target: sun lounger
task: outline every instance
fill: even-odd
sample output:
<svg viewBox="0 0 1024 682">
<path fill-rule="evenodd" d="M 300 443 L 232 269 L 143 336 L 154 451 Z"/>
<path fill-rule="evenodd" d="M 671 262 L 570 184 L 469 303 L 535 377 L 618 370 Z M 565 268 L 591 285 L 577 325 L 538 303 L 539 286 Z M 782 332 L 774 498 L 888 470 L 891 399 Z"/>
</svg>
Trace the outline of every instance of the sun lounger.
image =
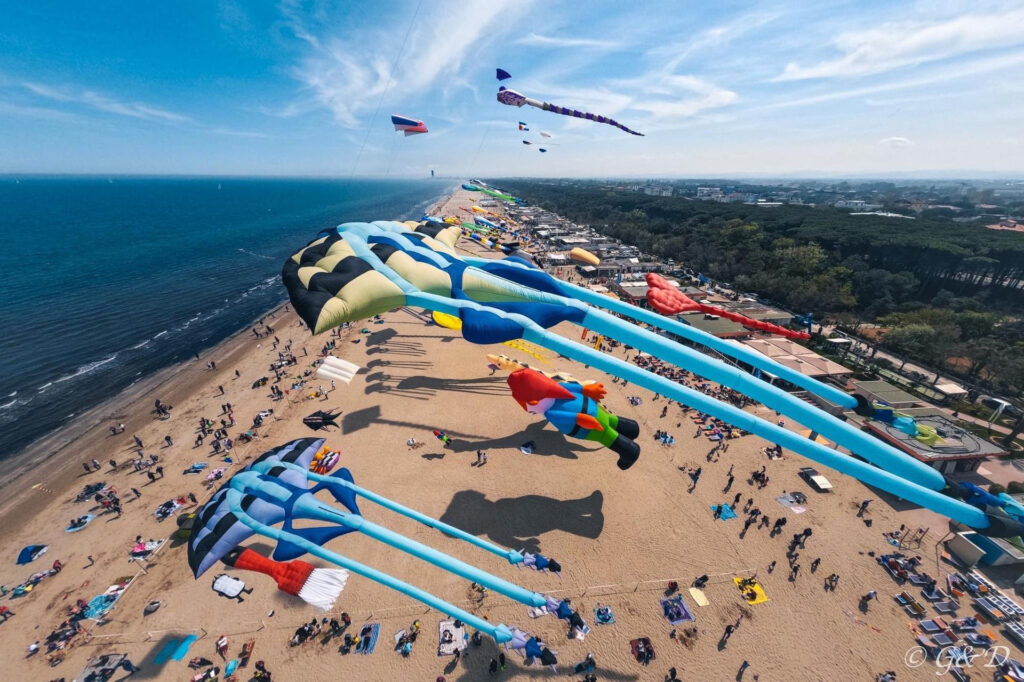
<svg viewBox="0 0 1024 682">
<path fill-rule="evenodd" d="M 957 666 L 951 666 L 949 670 L 950 675 L 958 682 L 970 682 L 970 677 L 961 667 Z"/>
<path fill-rule="evenodd" d="M 953 645 L 955 642 L 957 640 L 942 632 L 940 632 L 932 635 L 932 640 L 937 646 L 942 647 L 947 647 Z"/>
<path fill-rule="evenodd" d="M 922 574 L 915 573 L 911 573 L 908 579 L 912 584 L 919 586 L 927 585 L 932 580 L 929 576 Z"/>
<path fill-rule="evenodd" d="M 936 602 L 945 600 L 948 595 L 939 588 L 935 588 L 934 590 L 930 591 L 923 589 L 921 593 L 924 598 L 930 602 Z"/>
<path fill-rule="evenodd" d="M 952 600 L 936 602 L 933 606 L 937 612 L 945 614 L 953 614 L 960 606 L 959 602 Z"/>
<path fill-rule="evenodd" d="M 977 618 L 968 615 L 967 617 L 959 618 L 953 621 L 952 626 L 954 630 L 961 631 L 975 631 L 980 624 Z"/>
<path fill-rule="evenodd" d="M 934 620 L 929 619 L 921 621 L 918 624 L 919 629 L 926 634 L 931 634 L 940 632 L 943 628 Z"/>
<path fill-rule="evenodd" d="M 994 643 L 996 641 L 986 635 L 975 632 L 967 632 L 962 638 L 971 645 L 977 648 L 990 648 Z"/>
<path fill-rule="evenodd" d="M 991 622 L 997 623 L 1002 622 L 1005 618 L 1005 616 L 997 606 L 987 598 L 983 597 L 974 600 L 974 604 L 989 620 Z"/>
<path fill-rule="evenodd" d="M 1010 637 L 1023 647 L 1024 645 L 1024 626 L 1015 622 L 1010 622 L 1005 625 L 1005 630 Z"/>
<path fill-rule="evenodd" d="M 927 636 L 919 635 L 915 638 L 918 643 L 930 658 L 937 658 L 940 653 L 941 649 L 933 644 Z"/>
</svg>

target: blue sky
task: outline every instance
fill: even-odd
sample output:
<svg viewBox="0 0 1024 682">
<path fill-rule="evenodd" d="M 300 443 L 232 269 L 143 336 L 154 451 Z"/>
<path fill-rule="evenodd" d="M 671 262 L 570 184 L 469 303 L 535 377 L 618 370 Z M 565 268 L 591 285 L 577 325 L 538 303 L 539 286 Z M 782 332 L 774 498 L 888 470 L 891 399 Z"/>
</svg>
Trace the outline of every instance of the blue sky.
<svg viewBox="0 0 1024 682">
<path fill-rule="evenodd" d="M 367 2 L 235 1 L 59 3 L 43 1 L 5 4 L 0 30 L 0 172 L 424 176 L 432 169 L 444 175 L 703 176 L 738 174 L 957 172 L 971 170 L 1021 175 L 1024 165 L 1024 2 L 977 1 L 687 2 L 532 2 L 528 0 L 440 0 Z M 507 85 L 529 96 L 606 115 L 647 134 L 642 139 L 605 126 L 531 109 L 502 106 L 494 99 L 496 65 L 513 73 Z M 405 138 L 390 127 L 392 112 L 423 119 L 431 133 Z M 521 143 L 542 130 L 553 133 L 544 155 Z M 528 122 L 531 133 L 518 132 L 517 120 Z"/>
</svg>

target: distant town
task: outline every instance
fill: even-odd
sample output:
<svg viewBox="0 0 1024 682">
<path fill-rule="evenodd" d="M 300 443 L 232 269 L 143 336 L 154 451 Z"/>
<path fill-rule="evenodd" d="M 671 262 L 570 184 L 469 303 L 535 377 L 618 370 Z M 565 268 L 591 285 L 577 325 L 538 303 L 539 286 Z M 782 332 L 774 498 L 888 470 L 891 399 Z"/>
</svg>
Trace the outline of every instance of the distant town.
<svg viewBox="0 0 1024 682">
<path fill-rule="evenodd" d="M 708 180 L 591 181 L 585 180 L 552 180 L 553 184 L 577 187 L 598 187 L 611 190 L 640 192 L 644 195 L 763 206 L 799 205 L 842 209 L 853 215 L 870 215 L 909 219 L 921 218 L 980 223 L 991 229 L 1024 232 L 1024 181 L 947 180 L 910 182 L 837 180 L 786 180 L 743 183 L 733 180 Z"/>
</svg>

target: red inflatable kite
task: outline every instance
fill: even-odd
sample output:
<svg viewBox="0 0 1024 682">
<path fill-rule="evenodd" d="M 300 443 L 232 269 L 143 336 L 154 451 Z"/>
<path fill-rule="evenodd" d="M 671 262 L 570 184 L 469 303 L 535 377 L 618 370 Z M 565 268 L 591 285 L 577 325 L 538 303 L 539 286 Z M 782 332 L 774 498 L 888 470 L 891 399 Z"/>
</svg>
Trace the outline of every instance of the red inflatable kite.
<svg viewBox="0 0 1024 682">
<path fill-rule="evenodd" d="M 700 312 L 721 317 L 738 323 L 747 327 L 793 339 L 809 339 L 810 335 L 806 332 L 795 331 L 770 323 L 753 319 L 717 306 L 702 304 L 694 301 L 658 274 L 648 272 L 646 279 L 648 285 L 647 300 L 651 307 L 664 315 L 672 315 L 684 312 Z"/>
</svg>

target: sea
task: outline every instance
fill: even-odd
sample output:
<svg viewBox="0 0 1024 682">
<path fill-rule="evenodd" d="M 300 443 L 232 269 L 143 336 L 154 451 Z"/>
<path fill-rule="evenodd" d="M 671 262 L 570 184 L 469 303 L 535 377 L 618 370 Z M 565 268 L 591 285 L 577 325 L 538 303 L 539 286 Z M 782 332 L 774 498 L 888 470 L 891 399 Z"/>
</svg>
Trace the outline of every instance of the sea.
<svg viewBox="0 0 1024 682">
<path fill-rule="evenodd" d="M 154 372 L 214 346 L 288 298 L 279 275 L 286 258 L 325 228 L 349 221 L 420 218 L 425 209 L 456 186 L 450 180 L 386 180 L 94 177 L 4 177 L 0 177 L 0 458 L 8 458 L 41 437 Z"/>
</svg>

